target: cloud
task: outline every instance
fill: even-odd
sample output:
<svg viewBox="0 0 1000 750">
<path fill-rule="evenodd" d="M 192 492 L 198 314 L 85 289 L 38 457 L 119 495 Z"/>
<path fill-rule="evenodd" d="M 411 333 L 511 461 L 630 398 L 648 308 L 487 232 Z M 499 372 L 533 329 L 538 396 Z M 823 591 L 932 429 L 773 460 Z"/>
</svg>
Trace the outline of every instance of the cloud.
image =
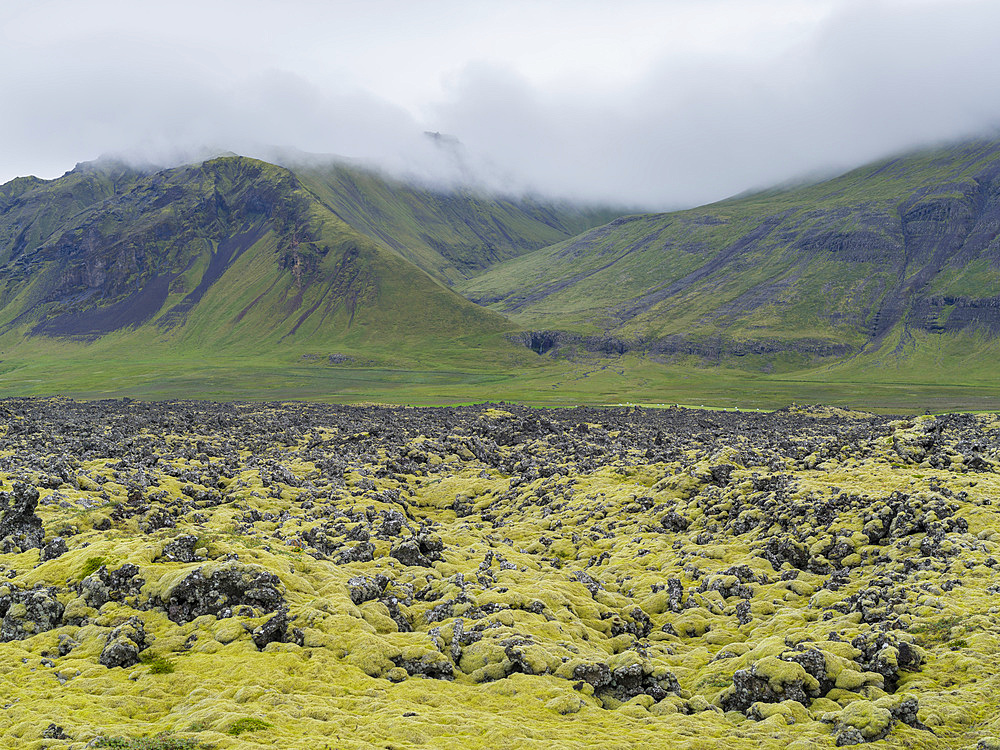
<svg viewBox="0 0 1000 750">
<path fill-rule="evenodd" d="M 333 150 L 345 156 L 388 156 L 420 133 L 418 124 L 402 108 L 364 91 L 323 91 L 296 72 L 271 69 L 237 74 L 193 56 L 178 56 L 144 42 L 124 43 L 116 38 L 114 59 L 97 54 L 102 40 L 92 38 L 78 44 L 51 49 L 33 65 L 31 80 L 2 85 L 5 109 L 18 115 L 0 119 L 0 143 L 19 145 L 15 154 L 5 154 L 5 167 L 32 167 L 51 174 L 52 165 L 62 169 L 109 152 L 137 154 L 155 162 L 169 161 L 172 155 L 207 148 L 238 151 L 258 150 L 261 144 L 289 145 L 308 150 Z"/>
<path fill-rule="evenodd" d="M 1000 83 L 1000 58 L 991 52 L 1000 22 L 1000 9 L 984 3 L 864 4 L 845 6 L 797 44 L 772 55 L 766 50 L 666 59 L 624 87 L 587 93 L 583 84 L 575 91 L 545 90 L 498 67 L 468 66 L 436 113 L 443 127 L 460 134 L 465 142 L 522 175 L 539 190 L 663 205 L 700 203 L 810 173 L 841 170 L 885 154 L 931 142 L 992 131 L 1000 121 L 1000 101 L 990 94 Z"/>
<path fill-rule="evenodd" d="M 271 146 L 374 160 L 395 171 L 437 180 L 460 179 L 500 188 L 660 208 L 700 203 L 814 172 L 837 171 L 907 147 L 989 131 L 1000 123 L 1000 57 L 993 54 L 1000 13 L 995 3 L 969 0 L 727 0 L 607 3 L 566 1 L 493 3 L 444 0 L 431 6 L 387 0 L 323 3 L 296 0 L 281 6 L 247 1 L 236 14 L 226 2 L 179 0 L 168 11 L 107 0 L 82 5 L 57 0 L 0 8 L 0 66 L 17 73 L 0 78 L 0 181 L 28 172 L 53 177 L 77 163 L 113 151 L 165 164 L 211 148 L 267 156 Z M 459 141 L 428 139 L 424 131 L 443 132 Z"/>
</svg>

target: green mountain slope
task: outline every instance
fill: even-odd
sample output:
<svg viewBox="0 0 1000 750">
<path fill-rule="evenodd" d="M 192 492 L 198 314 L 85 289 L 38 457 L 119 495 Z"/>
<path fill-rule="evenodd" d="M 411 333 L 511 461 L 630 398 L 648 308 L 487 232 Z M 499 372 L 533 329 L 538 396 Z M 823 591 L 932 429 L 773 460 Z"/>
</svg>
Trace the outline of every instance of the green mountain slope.
<svg viewBox="0 0 1000 750">
<path fill-rule="evenodd" d="M 561 243 L 500 264 L 458 287 L 466 296 L 499 311 L 526 326 L 565 332 L 534 343 L 538 349 L 570 342 L 598 348 L 636 349 L 659 354 L 693 354 L 711 358 L 764 355 L 843 355 L 908 342 L 983 329 L 994 337 L 1000 326 L 1000 143 L 974 142 L 883 161 L 816 185 L 759 193 L 676 213 L 625 217 Z"/>
<path fill-rule="evenodd" d="M 374 172 L 335 163 L 320 167 L 295 167 L 294 171 L 304 186 L 328 208 L 347 223 L 445 283 L 459 282 L 497 263 L 569 238 L 612 219 L 622 213 L 604 208 L 584 208 L 567 204 L 546 203 L 528 198 L 517 199 L 477 194 L 461 188 L 450 190 L 424 188 L 405 183 Z"/>
<path fill-rule="evenodd" d="M 21 178 L 0 187 L 0 395 L 69 394 L 86 396 L 304 398 L 432 403 L 503 399 L 544 403 L 689 403 L 755 408 L 815 400 L 883 409 L 994 408 L 1000 397 L 995 361 L 1000 345 L 1000 143 L 978 142 L 883 161 L 820 184 L 758 193 L 687 211 L 623 217 L 570 238 L 558 239 L 599 217 L 600 212 L 425 190 L 347 167 L 293 170 L 242 157 L 224 157 L 160 172 L 107 163 L 84 165 L 56 180 Z"/>
<path fill-rule="evenodd" d="M 88 341 L 101 350 L 134 350 L 157 346 L 181 356 L 197 351 L 221 354 L 328 352 L 339 347 L 372 352 L 389 351 L 404 362 L 409 349 L 419 354 L 490 340 L 492 348 L 511 348 L 502 335 L 512 328 L 501 316 L 473 305 L 400 257 L 338 219 L 287 169 L 243 157 L 226 157 L 152 174 L 84 168 L 55 181 L 20 180 L 3 191 L 0 282 L 0 335 L 5 346 L 14 349 L 32 339 Z"/>
<path fill-rule="evenodd" d="M 0 263 L 6 264 L 34 250 L 49 238 L 66 222 L 102 201 L 128 189 L 143 176 L 141 172 L 113 162 L 104 162 L 99 165 L 93 164 L 81 165 L 58 180 L 47 181 L 32 177 L 17 178 L 0 186 Z"/>
</svg>

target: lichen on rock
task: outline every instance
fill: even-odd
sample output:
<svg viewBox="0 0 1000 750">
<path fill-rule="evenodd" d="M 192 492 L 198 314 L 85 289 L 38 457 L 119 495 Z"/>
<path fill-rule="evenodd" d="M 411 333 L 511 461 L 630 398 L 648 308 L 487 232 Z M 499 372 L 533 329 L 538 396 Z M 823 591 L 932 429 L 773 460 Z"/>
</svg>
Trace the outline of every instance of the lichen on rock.
<svg viewBox="0 0 1000 750">
<path fill-rule="evenodd" d="M 141 652 L 148 647 L 147 638 L 143 622 L 139 617 L 133 616 L 110 632 L 105 645 L 98 659 L 99 663 L 109 668 L 127 668 L 139 663 Z"/>
<path fill-rule="evenodd" d="M 44 534 L 42 521 L 35 513 L 39 497 L 39 490 L 23 481 L 14 481 L 11 490 L 0 492 L 0 551 L 7 553 L 42 547 Z"/>
<path fill-rule="evenodd" d="M 184 623 L 204 615 L 225 618 L 240 614 L 252 617 L 278 610 L 285 604 L 279 577 L 261 568 L 230 561 L 217 564 L 210 564 L 197 568 L 156 597 L 157 605 L 166 610 L 168 618 L 177 623 Z"/>
</svg>

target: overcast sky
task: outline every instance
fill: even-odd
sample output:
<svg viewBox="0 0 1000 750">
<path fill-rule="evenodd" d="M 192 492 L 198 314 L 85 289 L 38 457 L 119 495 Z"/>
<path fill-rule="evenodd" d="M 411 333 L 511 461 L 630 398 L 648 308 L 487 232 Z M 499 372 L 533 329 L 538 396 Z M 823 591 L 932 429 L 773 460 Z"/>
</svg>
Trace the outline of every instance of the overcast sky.
<svg viewBox="0 0 1000 750">
<path fill-rule="evenodd" d="M 997 130 L 1000 119 L 1000 2 L 975 0 L 518 0 L 194 1 L 0 0 L 0 182 L 25 173 L 50 178 L 108 152 L 128 152 L 162 163 L 208 148 L 265 155 L 267 145 L 374 160 L 393 169 L 440 178 L 457 175 L 507 189 L 662 208 L 706 202 L 800 176 L 840 170 L 911 146 Z M 423 131 L 441 132 L 457 139 L 430 140 Z"/>
</svg>

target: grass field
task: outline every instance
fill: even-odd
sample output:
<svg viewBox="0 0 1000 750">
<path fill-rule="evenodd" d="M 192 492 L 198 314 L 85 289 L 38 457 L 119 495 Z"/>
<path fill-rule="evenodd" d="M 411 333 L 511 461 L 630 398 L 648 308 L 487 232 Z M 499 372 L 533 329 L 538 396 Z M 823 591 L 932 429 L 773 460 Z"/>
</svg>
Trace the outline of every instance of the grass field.
<svg viewBox="0 0 1000 750">
<path fill-rule="evenodd" d="M 505 362 L 494 358 L 473 369 L 448 356 L 430 366 L 395 367 L 365 364 L 329 366 L 324 359 L 304 359 L 286 354 L 268 357 L 176 356 L 150 348 L 145 356 L 124 357 L 113 351 L 102 357 L 76 345 L 34 352 L 0 361 L 0 394 L 7 397 L 60 395 L 82 398 L 131 398 L 152 399 L 195 398 L 218 400 L 309 400 L 344 403 L 369 402 L 424 405 L 506 400 L 541 406 L 589 404 L 679 404 L 720 408 L 773 409 L 793 403 L 822 403 L 888 413 L 909 413 L 1000 409 L 1000 385 L 983 381 L 948 383 L 935 378 L 922 383 L 911 373 L 898 373 L 896 380 L 857 377 L 857 373 L 815 372 L 775 375 L 756 374 L 729 368 L 660 364 L 635 356 L 584 362 L 554 361 L 544 357 Z"/>
</svg>

